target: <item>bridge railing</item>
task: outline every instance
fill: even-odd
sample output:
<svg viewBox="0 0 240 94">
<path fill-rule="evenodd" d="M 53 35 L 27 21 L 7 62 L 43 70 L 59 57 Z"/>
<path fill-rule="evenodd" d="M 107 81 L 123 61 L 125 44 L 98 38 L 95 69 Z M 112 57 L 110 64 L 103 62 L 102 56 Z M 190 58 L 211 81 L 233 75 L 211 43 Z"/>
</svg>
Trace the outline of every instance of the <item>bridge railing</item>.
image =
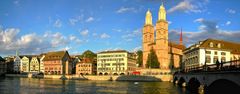
<svg viewBox="0 0 240 94">
<path fill-rule="evenodd" d="M 224 62 L 219 63 L 219 64 L 203 65 L 201 66 L 188 68 L 178 71 L 178 73 L 190 73 L 205 72 L 209 72 L 224 71 L 240 71 L 240 58 L 239 60 L 235 60 Z"/>
</svg>

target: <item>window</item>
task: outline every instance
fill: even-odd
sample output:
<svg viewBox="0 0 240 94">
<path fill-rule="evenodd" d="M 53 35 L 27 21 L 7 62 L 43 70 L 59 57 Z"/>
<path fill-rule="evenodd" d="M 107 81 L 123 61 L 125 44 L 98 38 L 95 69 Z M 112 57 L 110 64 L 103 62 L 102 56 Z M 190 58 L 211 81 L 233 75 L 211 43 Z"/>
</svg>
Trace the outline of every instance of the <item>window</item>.
<svg viewBox="0 0 240 94">
<path fill-rule="evenodd" d="M 221 52 L 221 55 L 226 55 L 226 53 L 225 52 Z"/>
<path fill-rule="evenodd" d="M 210 56 L 207 56 L 206 59 L 206 63 L 211 63 L 211 59 Z"/>
<path fill-rule="evenodd" d="M 218 59 L 219 58 L 215 56 L 214 59 L 213 63 L 217 63 L 216 62 Z"/>
<path fill-rule="evenodd" d="M 213 47 L 213 43 L 211 41 L 209 45 L 211 47 Z"/>
<path fill-rule="evenodd" d="M 206 51 L 206 54 L 211 54 L 211 51 Z"/>
<path fill-rule="evenodd" d="M 218 48 L 221 48 L 221 44 L 219 42 L 217 45 Z"/>
<path fill-rule="evenodd" d="M 217 51 L 215 51 L 214 54 L 217 55 Z"/>
<path fill-rule="evenodd" d="M 225 56 L 224 58 L 223 56 L 221 59 L 221 62 L 225 62 L 226 60 Z"/>
</svg>

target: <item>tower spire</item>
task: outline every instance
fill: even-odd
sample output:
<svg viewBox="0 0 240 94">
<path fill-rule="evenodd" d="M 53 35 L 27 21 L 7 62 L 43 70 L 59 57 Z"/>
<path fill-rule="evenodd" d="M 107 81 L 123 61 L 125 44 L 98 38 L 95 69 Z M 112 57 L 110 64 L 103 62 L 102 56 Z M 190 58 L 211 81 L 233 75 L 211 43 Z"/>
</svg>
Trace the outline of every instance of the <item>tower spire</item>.
<svg viewBox="0 0 240 94">
<path fill-rule="evenodd" d="M 159 9 L 158 18 L 158 20 L 162 20 L 166 21 L 166 12 L 165 8 L 163 4 L 163 0 L 162 3 Z"/>
<path fill-rule="evenodd" d="M 19 50 L 17 48 L 16 52 L 16 56 L 19 56 Z"/>
<path fill-rule="evenodd" d="M 148 9 L 147 13 L 146 11 L 145 25 L 152 25 L 152 15 L 150 10 Z"/>
<path fill-rule="evenodd" d="M 182 27 L 181 29 L 179 42 L 180 45 L 183 45 L 182 40 L 183 42 L 182 35 Z"/>
</svg>

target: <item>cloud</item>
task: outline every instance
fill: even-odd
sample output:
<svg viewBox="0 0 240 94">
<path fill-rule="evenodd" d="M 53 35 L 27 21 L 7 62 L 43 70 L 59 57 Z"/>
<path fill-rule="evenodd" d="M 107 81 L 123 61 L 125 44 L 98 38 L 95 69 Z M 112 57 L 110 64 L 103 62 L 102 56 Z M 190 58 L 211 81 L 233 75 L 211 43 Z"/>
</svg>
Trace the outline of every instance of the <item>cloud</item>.
<svg viewBox="0 0 240 94">
<path fill-rule="evenodd" d="M 231 24 L 231 21 L 228 21 L 224 24 L 227 26 Z"/>
<path fill-rule="evenodd" d="M 105 33 L 104 33 L 100 35 L 100 38 L 103 39 L 110 38 L 110 35 L 109 35 Z"/>
<path fill-rule="evenodd" d="M 66 47 L 61 50 L 68 50 L 72 49 L 72 47 L 66 46 Z"/>
<path fill-rule="evenodd" d="M 230 9 L 228 8 L 224 11 L 230 14 L 235 14 L 236 12 L 236 10 Z"/>
<path fill-rule="evenodd" d="M 73 35 L 70 35 L 67 37 L 61 33 L 59 32 L 54 32 L 48 31 L 41 35 L 34 33 L 30 33 L 22 35 L 21 34 L 20 29 L 16 28 L 10 28 L 2 29 L 0 26 L 0 55 L 14 55 L 15 51 L 18 49 L 20 52 L 20 54 L 39 54 L 45 52 L 66 48 L 70 50 L 73 48 L 68 44 L 77 43 L 78 45 L 84 42 L 86 42 L 89 40 L 84 41 Z"/>
<path fill-rule="evenodd" d="M 168 24 L 172 24 L 172 21 L 168 21 Z"/>
<path fill-rule="evenodd" d="M 132 7 L 123 7 L 119 8 L 116 12 L 116 13 L 120 13 L 133 12 L 135 13 L 139 11 L 138 10 Z"/>
<path fill-rule="evenodd" d="M 57 19 L 54 24 L 54 27 L 56 27 L 60 28 L 62 25 L 62 23 L 60 19 Z"/>
<path fill-rule="evenodd" d="M 208 20 L 201 18 L 195 21 L 200 23 L 199 29 L 198 31 L 183 31 L 183 41 L 186 46 L 197 43 L 199 41 L 206 40 L 204 39 L 210 38 L 219 39 L 229 41 L 240 42 L 240 30 L 236 31 L 223 30 L 219 28 L 217 28 L 217 22 L 212 20 Z M 169 39 L 172 41 L 178 42 L 179 41 L 180 31 L 181 30 L 170 30 L 169 33 Z M 184 28 L 182 29 L 184 30 Z"/>
<path fill-rule="evenodd" d="M 76 38 L 76 36 L 70 35 L 69 38 L 71 41 L 75 40 Z"/>
<path fill-rule="evenodd" d="M 134 48 L 133 49 L 132 51 L 134 52 L 138 52 L 136 51 L 142 50 L 142 46 L 138 46 Z"/>
<path fill-rule="evenodd" d="M 50 41 L 50 42 L 52 46 L 53 47 L 57 47 L 65 45 L 69 43 L 69 40 L 59 32 L 55 32 L 57 33 L 50 33 L 45 37 L 47 38 L 52 41 Z"/>
<path fill-rule="evenodd" d="M 5 55 L 13 53 L 18 49 L 23 52 L 27 54 L 28 53 L 33 53 L 48 49 L 48 48 L 52 48 L 47 46 L 51 46 L 49 41 L 48 41 L 41 36 L 36 35 L 38 34 L 32 33 L 20 36 L 18 36 L 20 29 L 14 28 L 8 28 L 4 30 L 2 29 L 0 29 L 0 53 L 2 55 L 6 54 Z"/>
<path fill-rule="evenodd" d="M 201 22 L 205 19 L 201 18 L 197 18 L 199 19 L 195 19 L 194 22 Z"/>
<path fill-rule="evenodd" d="M 79 39 L 77 39 L 75 40 L 77 44 L 81 44 L 83 41 Z"/>
<path fill-rule="evenodd" d="M 125 41 L 131 41 L 134 40 L 132 39 L 136 37 L 140 37 L 140 36 L 142 33 L 140 28 L 138 29 L 136 29 L 131 32 L 121 36 Z"/>
<path fill-rule="evenodd" d="M 20 0 L 16 0 L 12 3 L 18 6 L 20 5 Z"/>
<path fill-rule="evenodd" d="M 122 30 L 120 29 L 111 29 L 114 31 L 118 32 L 122 32 Z"/>
<path fill-rule="evenodd" d="M 78 21 L 77 19 L 71 19 L 73 18 L 69 19 L 69 21 L 71 25 L 75 25 Z"/>
<path fill-rule="evenodd" d="M 87 36 L 89 32 L 89 30 L 87 29 L 84 30 L 79 33 L 83 36 Z"/>
<path fill-rule="evenodd" d="M 171 8 L 168 10 L 166 11 L 169 13 L 171 13 L 177 11 L 182 11 L 186 13 L 190 13 L 191 12 L 196 13 L 200 13 L 206 10 L 203 9 L 203 8 L 205 4 L 206 4 L 210 1 L 206 0 L 201 0 L 198 2 L 194 2 L 191 0 L 185 0 L 181 2 L 180 2 L 175 6 Z"/>
<path fill-rule="evenodd" d="M 92 36 L 95 37 L 99 34 L 96 33 L 93 33 Z"/>
<path fill-rule="evenodd" d="M 92 17 L 90 17 L 86 19 L 86 22 L 90 22 L 94 21 L 94 18 Z"/>
<path fill-rule="evenodd" d="M 70 25 L 74 25 L 73 26 L 77 23 L 79 22 L 83 22 L 84 15 L 82 13 L 81 15 L 73 18 L 70 18 L 69 21 Z"/>
</svg>

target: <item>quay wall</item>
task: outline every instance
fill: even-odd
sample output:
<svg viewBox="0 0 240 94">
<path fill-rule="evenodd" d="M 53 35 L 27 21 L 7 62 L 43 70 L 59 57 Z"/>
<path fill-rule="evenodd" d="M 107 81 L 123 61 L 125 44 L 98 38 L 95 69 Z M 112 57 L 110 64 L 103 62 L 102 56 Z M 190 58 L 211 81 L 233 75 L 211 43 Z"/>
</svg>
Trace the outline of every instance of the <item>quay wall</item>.
<svg viewBox="0 0 240 94">
<path fill-rule="evenodd" d="M 43 79 L 44 78 L 49 79 L 58 79 L 65 78 L 71 80 L 94 80 L 111 81 L 171 81 L 173 76 L 171 75 L 65 75 L 65 77 L 64 77 L 61 75 L 44 75 Z M 7 77 L 27 77 L 31 78 L 33 76 L 31 75 L 12 74 L 6 74 Z"/>
</svg>

